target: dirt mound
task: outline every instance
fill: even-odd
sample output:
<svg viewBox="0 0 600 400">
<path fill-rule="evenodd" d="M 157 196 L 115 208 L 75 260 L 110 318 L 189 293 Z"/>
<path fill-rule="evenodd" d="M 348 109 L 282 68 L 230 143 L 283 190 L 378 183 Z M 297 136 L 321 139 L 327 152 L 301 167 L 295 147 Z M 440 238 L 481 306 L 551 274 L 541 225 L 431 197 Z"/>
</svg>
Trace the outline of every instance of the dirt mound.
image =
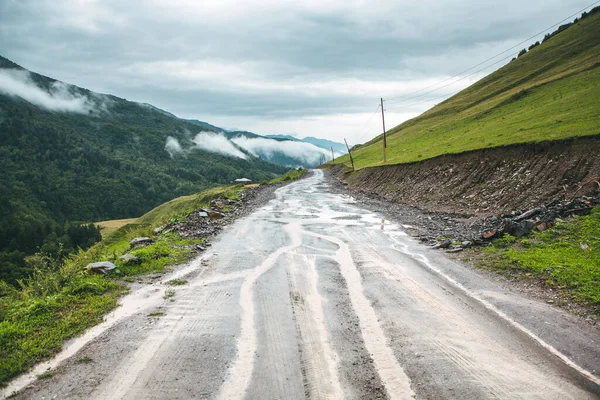
<svg viewBox="0 0 600 400">
<path fill-rule="evenodd" d="M 349 172 L 338 165 L 330 171 L 357 190 L 378 195 L 390 201 L 414 206 L 424 210 L 481 217 L 509 210 L 531 209 L 554 200 L 568 198 L 577 192 L 577 196 L 598 193 L 598 186 L 593 180 L 600 180 L 600 135 L 565 140 L 515 145 L 442 156 L 415 163 L 367 168 L 354 172 Z"/>
</svg>

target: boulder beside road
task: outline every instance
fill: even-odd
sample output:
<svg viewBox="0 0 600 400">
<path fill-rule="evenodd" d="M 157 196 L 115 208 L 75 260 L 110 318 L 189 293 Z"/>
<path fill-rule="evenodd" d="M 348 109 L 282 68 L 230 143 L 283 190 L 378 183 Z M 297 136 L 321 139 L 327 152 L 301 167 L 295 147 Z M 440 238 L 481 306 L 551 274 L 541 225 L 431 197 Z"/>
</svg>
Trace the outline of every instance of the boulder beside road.
<svg viewBox="0 0 600 400">
<path fill-rule="evenodd" d="M 148 237 L 137 237 L 139 238 L 135 238 L 130 241 L 130 247 L 133 248 L 139 245 L 143 245 L 150 244 L 153 242 L 153 239 Z"/>
<path fill-rule="evenodd" d="M 116 265 L 111 262 L 105 261 L 101 261 L 103 262 L 97 262 L 88 264 L 84 269 L 91 273 L 104 274 L 106 274 L 113 270 L 117 268 Z"/>
</svg>

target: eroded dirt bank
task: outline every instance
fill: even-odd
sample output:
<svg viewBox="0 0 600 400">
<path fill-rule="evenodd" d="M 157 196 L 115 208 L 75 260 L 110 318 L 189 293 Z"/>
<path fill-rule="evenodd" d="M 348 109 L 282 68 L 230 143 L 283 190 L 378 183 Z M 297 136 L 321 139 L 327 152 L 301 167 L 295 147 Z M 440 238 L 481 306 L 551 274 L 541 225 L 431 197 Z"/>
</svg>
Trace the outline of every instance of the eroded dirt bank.
<svg viewBox="0 0 600 400">
<path fill-rule="evenodd" d="M 533 144 L 523 144 L 442 156 L 416 163 L 367 168 L 350 173 L 341 166 L 332 167 L 331 172 L 358 191 L 375 194 L 393 202 L 411 205 L 426 211 L 453 213 L 477 216 L 483 216 L 500 213 L 509 210 L 529 209 L 559 198 L 572 196 L 583 183 L 592 178 L 600 179 L 600 135 L 566 140 Z M 585 195 L 597 190 L 597 185 L 589 183 L 576 194 Z"/>
</svg>

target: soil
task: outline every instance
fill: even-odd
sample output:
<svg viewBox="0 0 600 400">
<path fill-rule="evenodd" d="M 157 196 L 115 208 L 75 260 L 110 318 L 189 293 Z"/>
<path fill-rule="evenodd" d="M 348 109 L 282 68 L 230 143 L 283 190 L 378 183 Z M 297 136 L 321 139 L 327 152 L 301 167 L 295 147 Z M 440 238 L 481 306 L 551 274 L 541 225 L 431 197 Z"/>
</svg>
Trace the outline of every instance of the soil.
<svg viewBox="0 0 600 400">
<path fill-rule="evenodd" d="M 336 166 L 330 171 L 355 190 L 369 194 L 375 194 L 388 201 L 417 206 L 424 211 L 443 212 L 466 217 L 483 217 L 509 210 L 527 210 L 565 197 L 591 195 L 598 192 L 598 185 L 592 181 L 580 189 L 582 184 L 592 179 L 600 182 L 600 135 L 565 140 L 515 145 L 442 156 L 414 163 L 366 168 L 353 172 L 342 166 Z"/>
</svg>

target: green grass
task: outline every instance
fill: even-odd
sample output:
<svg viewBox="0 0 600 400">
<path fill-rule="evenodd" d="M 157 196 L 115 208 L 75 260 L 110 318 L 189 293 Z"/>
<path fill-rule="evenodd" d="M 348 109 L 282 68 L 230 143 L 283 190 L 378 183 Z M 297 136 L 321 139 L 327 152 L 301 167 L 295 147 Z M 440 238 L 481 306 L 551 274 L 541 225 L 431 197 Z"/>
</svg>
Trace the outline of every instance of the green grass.
<svg viewBox="0 0 600 400">
<path fill-rule="evenodd" d="M 297 180 L 301 178 L 306 174 L 307 170 L 305 169 L 294 169 L 289 171 L 285 174 L 268 182 L 270 184 L 280 183 L 284 182 Z"/>
<path fill-rule="evenodd" d="M 0 385 L 5 385 L 8 380 L 61 350 L 64 341 L 79 335 L 88 328 L 101 322 L 105 314 L 116 307 L 118 298 L 129 290 L 121 281 L 131 281 L 137 275 L 155 272 L 164 272 L 169 266 L 183 262 L 190 256 L 189 246 L 205 241 L 201 239 L 183 238 L 174 233 L 156 235 L 152 230 L 170 221 L 182 220 L 197 208 L 209 207 L 210 200 L 222 196 L 236 200 L 245 188 L 241 185 L 231 185 L 207 190 L 195 195 L 181 197 L 168 202 L 115 230 L 87 251 L 74 254 L 60 266 L 50 270 L 38 268 L 28 280 L 21 282 L 20 290 L 0 281 Z M 119 269 L 107 276 L 91 275 L 82 271 L 86 264 L 97 261 L 113 261 Z M 129 240 L 140 236 L 155 236 L 156 240 L 151 245 L 130 250 Z M 118 259 L 129 251 L 140 258 L 140 264 L 125 264 Z M 171 299 L 175 294 L 174 289 L 166 289 L 165 298 Z"/>
<path fill-rule="evenodd" d="M 557 222 L 553 228 L 547 231 L 533 233 L 530 238 L 518 239 L 507 235 L 503 238 L 495 240 L 492 245 L 483 251 L 484 258 L 479 261 L 480 266 L 507 273 L 518 272 L 525 272 L 534 277 L 544 279 L 547 285 L 561 289 L 570 294 L 577 301 L 599 305 L 600 301 L 600 207 L 596 207 L 590 215 Z M 586 244 L 588 249 L 582 249 Z"/>
<path fill-rule="evenodd" d="M 42 373 L 37 375 L 36 376 L 37 379 L 40 380 L 51 378 L 53 375 L 54 377 L 54 372 L 52 371 L 46 371 Z"/>
<path fill-rule="evenodd" d="M 21 291 L 0 283 L 0 343 L 0 383 L 4 384 L 12 377 L 28 369 L 38 362 L 48 358 L 61 349 L 64 340 L 78 335 L 91 326 L 102 322 L 104 314 L 116 307 L 118 297 L 126 290 L 123 286 L 99 276 L 91 276 L 75 270 L 69 263 L 59 271 L 52 273 L 37 271 Z"/>
<path fill-rule="evenodd" d="M 581 21 L 449 99 L 439 104 L 423 114 L 392 129 L 387 134 L 387 164 L 414 162 L 442 155 L 520 143 L 528 143 L 600 134 L 600 114 L 598 107 L 600 100 L 600 13 L 595 13 Z M 356 169 L 382 165 L 382 138 L 380 136 L 352 151 Z M 335 159 L 334 164 L 343 163 L 350 166 L 348 155 Z M 391 102 L 385 108 L 393 109 L 395 104 Z"/>
<path fill-rule="evenodd" d="M 148 315 L 149 318 L 157 318 L 165 315 L 164 312 L 158 311 L 156 311 L 149 314 Z"/>
<path fill-rule="evenodd" d="M 174 279 L 167 281 L 167 284 L 170 285 L 175 286 L 179 286 L 184 285 L 188 283 L 188 281 L 183 279 Z"/>
<path fill-rule="evenodd" d="M 137 218 L 130 218 L 128 219 L 110 220 L 106 221 L 96 222 L 95 224 L 101 228 L 101 234 L 103 238 L 107 237 L 119 228 L 130 223 L 133 223 Z"/>
</svg>

